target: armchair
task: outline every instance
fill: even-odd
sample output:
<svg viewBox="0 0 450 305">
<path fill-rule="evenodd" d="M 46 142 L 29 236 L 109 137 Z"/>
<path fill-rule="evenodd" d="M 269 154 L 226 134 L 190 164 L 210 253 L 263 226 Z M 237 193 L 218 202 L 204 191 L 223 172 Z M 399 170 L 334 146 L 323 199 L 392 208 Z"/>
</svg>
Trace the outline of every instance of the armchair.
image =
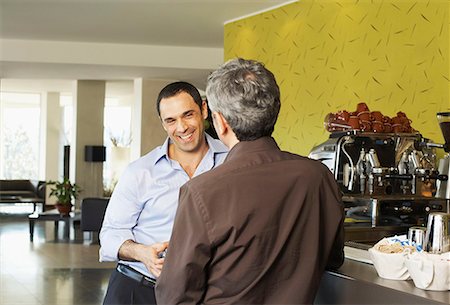
<svg viewBox="0 0 450 305">
<path fill-rule="evenodd" d="M 81 230 L 84 234 L 84 232 L 90 232 L 91 239 L 93 231 L 98 234 L 100 231 L 105 213 L 109 200 L 109 198 L 84 198 L 81 203 Z"/>
</svg>

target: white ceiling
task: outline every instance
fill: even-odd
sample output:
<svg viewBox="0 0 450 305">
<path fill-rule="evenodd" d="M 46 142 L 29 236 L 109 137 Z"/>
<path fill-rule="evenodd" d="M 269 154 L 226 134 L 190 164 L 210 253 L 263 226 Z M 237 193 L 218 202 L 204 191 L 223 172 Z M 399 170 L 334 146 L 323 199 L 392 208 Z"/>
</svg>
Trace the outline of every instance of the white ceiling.
<svg viewBox="0 0 450 305">
<path fill-rule="evenodd" d="M 177 47 L 223 48 L 223 28 L 225 22 L 292 2 L 284 0 L 205 0 L 201 1 L 187 0 L 0 0 L 0 39 L 7 40 L 71 42 L 82 43 L 109 43 L 118 45 L 163 46 Z M 97 67 L 96 63 L 76 64 L 70 63 L 29 62 L 2 58 L 0 51 L 0 75 L 2 79 L 2 91 L 8 85 L 21 83 L 20 79 L 98 79 L 125 80 L 139 77 L 148 78 L 183 79 L 198 84 L 203 82 L 211 69 L 199 69 L 183 67 L 161 67 L 114 65 L 103 65 Z"/>
<path fill-rule="evenodd" d="M 63 0 L 1 0 L 1 36 L 5 38 L 91 42 L 185 46 L 221 47 L 223 42 L 223 25 L 226 21 L 269 8 L 287 1 L 277 0 L 196 0 Z"/>
</svg>

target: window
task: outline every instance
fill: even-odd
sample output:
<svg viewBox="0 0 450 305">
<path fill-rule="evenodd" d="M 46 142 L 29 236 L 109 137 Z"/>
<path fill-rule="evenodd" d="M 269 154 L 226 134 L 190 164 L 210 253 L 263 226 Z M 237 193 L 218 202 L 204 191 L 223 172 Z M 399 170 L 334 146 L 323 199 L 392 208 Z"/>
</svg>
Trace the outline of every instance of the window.
<svg viewBox="0 0 450 305">
<path fill-rule="evenodd" d="M 131 106 L 126 104 L 120 103 L 118 99 L 112 98 L 105 98 L 104 121 L 104 144 L 106 147 L 106 153 L 107 157 L 105 162 L 103 170 L 105 195 L 108 196 L 114 188 L 121 174 L 130 161 L 129 152 L 130 154 L 131 134 Z"/>
<path fill-rule="evenodd" d="M 40 94 L 0 92 L 0 179 L 39 179 L 39 167 L 40 119 Z"/>
</svg>

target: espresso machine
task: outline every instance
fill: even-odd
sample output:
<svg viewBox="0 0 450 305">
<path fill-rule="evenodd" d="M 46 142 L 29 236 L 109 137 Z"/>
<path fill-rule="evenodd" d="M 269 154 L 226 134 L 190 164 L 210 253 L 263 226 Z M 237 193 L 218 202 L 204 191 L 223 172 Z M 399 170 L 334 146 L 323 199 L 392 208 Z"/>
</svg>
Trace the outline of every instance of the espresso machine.
<svg viewBox="0 0 450 305">
<path fill-rule="evenodd" d="M 446 143 L 441 146 L 447 154 L 439 161 L 438 171 L 442 174 L 445 175 L 450 175 L 450 153 L 449 155 L 450 149 L 450 112 L 437 112 L 437 117 L 445 142 Z M 444 198 L 450 201 L 450 185 L 447 180 L 437 181 L 437 190 L 436 197 Z"/>
<path fill-rule="evenodd" d="M 331 133 L 327 141 L 313 148 L 308 157 L 319 160 L 329 168 L 342 191 L 344 207 L 346 215 L 345 222 L 346 239 L 362 243 L 374 243 L 384 237 L 406 233 L 411 226 L 425 226 L 427 221 L 427 215 L 431 212 L 447 212 L 448 208 L 445 198 L 438 198 L 434 196 L 447 184 L 448 172 L 441 172 L 437 170 L 435 149 L 440 146 L 423 137 L 420 133 L 375 133 L 351 130 Z"/>
</svg>

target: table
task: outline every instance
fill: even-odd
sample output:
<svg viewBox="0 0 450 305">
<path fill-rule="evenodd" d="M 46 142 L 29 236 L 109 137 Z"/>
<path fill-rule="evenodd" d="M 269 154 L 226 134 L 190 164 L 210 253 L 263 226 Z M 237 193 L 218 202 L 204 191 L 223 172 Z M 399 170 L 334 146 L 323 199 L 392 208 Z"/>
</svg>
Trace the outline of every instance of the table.
<svg viewBox="0 0 450 305">
<path fill-rule="evenodd" d="M 69 239 L 70 227 L 75 220 L 80 220 L 80 212 L 72 212 L 68 215 L 62 215 L 55 209 L 53 209 L 48 211 L 39 213 L 35 212 L 28 216 L 29 222 L 30 237 L 30 241 L 33 242 L 34 236 L 34 226 L 36 221 L 54 221 L 55 225 L 55 239 L 57 235 L 59 227 L 59 222 L 62 221 L 65 223 L 64 230 L 64 237 Z"/>
<path fill-rule="evenodd" d="M 29 203 L 33 204 L 33 212 L 37 212 L 36 211 L 37 204 L 42 204 L 42 208 L 45 209 L 45 200 L 41 198 L 35 197 L 34 198 L 28 197 L 24 197 L 13 195 L 0 195 L 0 203 L 5 203 L 9 204 L 14 203 Z"/>
</svg>

